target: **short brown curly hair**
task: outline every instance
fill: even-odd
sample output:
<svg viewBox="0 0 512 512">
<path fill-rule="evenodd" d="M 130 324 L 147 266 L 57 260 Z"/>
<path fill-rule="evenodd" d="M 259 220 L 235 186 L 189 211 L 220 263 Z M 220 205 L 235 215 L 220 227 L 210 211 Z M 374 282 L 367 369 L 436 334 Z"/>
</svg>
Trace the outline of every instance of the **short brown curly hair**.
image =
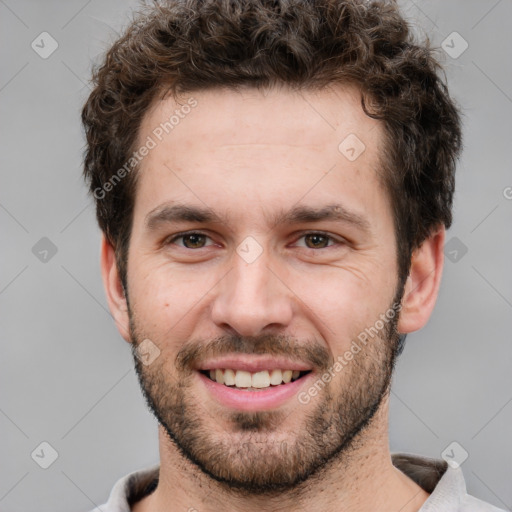
<svg viewBox="0 0 512 512">
<path fill-rule="evenodd" d="M 354 83 L 361 92 L 361 106 L 367 115 L 383 122 L 386 148 L 381 159 L 382 170 L 394 213 L 398 264 L 402 285 L 408 275 L 412 252 L 440 225 L 450 226 L 456 162 L 462 147 L 460 113 L 439 73 L 442 69 L 428 40 L 419 44 L 394 1 L 334 0 L 167 0 L 141 10 L 120 38 L 115 42 L 93 74 L 94 87 L 82 111 L 82 118 L 87 140 L 84 167 L 84 176 L 96 201 L 97 220 L 106 237 L 115 248 L 118 270 L 126 290 L 126 265 L 132 222 L 137 173 L 131 172 L 107 194 L 98 194 L 117 171 L 125 165 L 133 151 L 142 119 L 154 101 L 169 94 L 176 98 L 180 94 L 220 87 L 236 89 L 243 87 L 265 88 L 284 84 L 296 90 L 313 90 L 337 83 Z"/>
</svg>

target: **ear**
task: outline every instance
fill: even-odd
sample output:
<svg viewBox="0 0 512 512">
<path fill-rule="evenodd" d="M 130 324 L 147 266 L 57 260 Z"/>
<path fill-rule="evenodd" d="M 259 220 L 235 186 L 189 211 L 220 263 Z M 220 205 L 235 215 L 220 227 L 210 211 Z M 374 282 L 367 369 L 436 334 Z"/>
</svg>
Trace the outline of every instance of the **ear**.
<svg viewBox="0 0 512 512">
<path fill-rule="evenodd" d="M 127 303 L 115 259 L 115 251 L 112 245 L 107 241 L 106 237 L 102 234 L 100 262 L 103 282 L 109 308 L 117 328 L 121 335 L 126 341 L 131 343 L 129 332 L 129 319 Z"/>
<path fill-rule="evenodd" d="M 443 251 L 446 231 L 443 225 L 434 231 L 412 254 L 410 271 L 406 284 L 397 328 L 400 333 L 409 333 L 420 329 L 427 323 L 436 303 L 440 285 L 444 261 L 444 255 Z"/>
</svg>

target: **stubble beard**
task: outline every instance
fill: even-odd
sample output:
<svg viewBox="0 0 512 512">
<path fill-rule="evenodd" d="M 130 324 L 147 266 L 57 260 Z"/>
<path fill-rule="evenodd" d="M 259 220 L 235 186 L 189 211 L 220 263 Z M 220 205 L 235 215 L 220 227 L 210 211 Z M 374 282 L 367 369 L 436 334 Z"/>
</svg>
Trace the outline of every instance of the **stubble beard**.
<svg viewBox="0 0 512 512">
<path fill-rule="evenodd" d="M 369 341 L 311 400 L 307 413 L 302 412 L 303 406 L 297 401 L 292 413 L 279 411 L 213 413 L 214 409 L 199 403 L 190 391 L 196 375 L 191 365 L 207 345 L 209 355 L 229 352 L 252 353 L 293 354 L 313 364 L 319 380 L 325 371 L 333 367 L 334 359 L 324 346 L 313 340 L 305 343 L 278 336 L 267 336 L 249 339 L 230 336 L 207 342 L 188 343 L 183 346 L 170 369 L 165 357 L 160 357 L 149 366 L 144 366 L 136 353 L 136 348 L 144 338 L 129 308 L 133 358 L 141 389 L 149 408 L 181 454 L 204 473 L 232 491 L 254 495 L 272 495 L 299 488 L 302 483 L 328 469 L 330 463 L 343 461 L 354 448 L 356 439 L 360 438 L 387 396 L 396 359 L 399 336 L 397 331 L 398 313 L 385 325 L 380 334 Z M 283 429 L 283 423 L 293 414 L 293 428 Z M 402 299 L 398 293 L 390 309 Z M 230 426 L 225 430 L 218 429 L 221 424 Z"/>
</svg>

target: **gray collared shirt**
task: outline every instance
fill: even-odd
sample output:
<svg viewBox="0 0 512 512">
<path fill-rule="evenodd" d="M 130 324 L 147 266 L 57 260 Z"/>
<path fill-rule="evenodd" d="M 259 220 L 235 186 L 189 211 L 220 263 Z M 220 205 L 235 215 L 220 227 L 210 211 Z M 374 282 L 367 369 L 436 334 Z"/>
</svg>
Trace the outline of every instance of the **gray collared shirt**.
<svg viewBox="0 0 512 512">
<path fill-rule="evenodd" d="M 392 457 L 393 465 L 431 494 L 418 512 L 506 512 L 500 509 L 467 494 L 464 477 L 461 469 L 452 467 L 442 460 L 432 459 L 415 455 L 400 453 L 393 453 Z M 131 473 L 118 480 L 114 486 L 106 504 L 89 512 L 131 512 L 131 505 L 152 493 L 158 484 L 159 470 L 159 464 L 151 467 Z"/>
</svg>

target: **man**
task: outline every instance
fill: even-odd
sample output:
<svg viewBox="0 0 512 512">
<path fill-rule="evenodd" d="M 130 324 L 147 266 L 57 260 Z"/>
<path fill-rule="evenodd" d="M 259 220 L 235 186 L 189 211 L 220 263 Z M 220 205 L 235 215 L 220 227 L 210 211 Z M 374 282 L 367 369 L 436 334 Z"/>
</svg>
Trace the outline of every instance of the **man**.
<svg viewBox="0 0 512 512">
<path fill-rule="evenodd" d="M 160 465 L 128 475 L 115 485 L 103 512 L 197 511 L 498 511 L 466 493 L 462 472 L 441 461 L 388 452 L 388 414 L 391 373 L 406 334 L 424 327 L 434 307 L 441 279 L 445 230 L 450 226 L 455 164 L 461 149 L 460 113 L 437 74 L 438 64 L 428 46 L 415 42 L 394 3 L 365 1 L 173 0 L 142 12 L 112 47 L 94 76 L 95 86 L 82 112 L 87 138 L 85 174 L 96 203 L 98 221 L 103 232 L 101 266 L 109 306 L 122 337 L 131 344 L 137 373 L 149 407 L 159 422 Z"/>
</svg>

